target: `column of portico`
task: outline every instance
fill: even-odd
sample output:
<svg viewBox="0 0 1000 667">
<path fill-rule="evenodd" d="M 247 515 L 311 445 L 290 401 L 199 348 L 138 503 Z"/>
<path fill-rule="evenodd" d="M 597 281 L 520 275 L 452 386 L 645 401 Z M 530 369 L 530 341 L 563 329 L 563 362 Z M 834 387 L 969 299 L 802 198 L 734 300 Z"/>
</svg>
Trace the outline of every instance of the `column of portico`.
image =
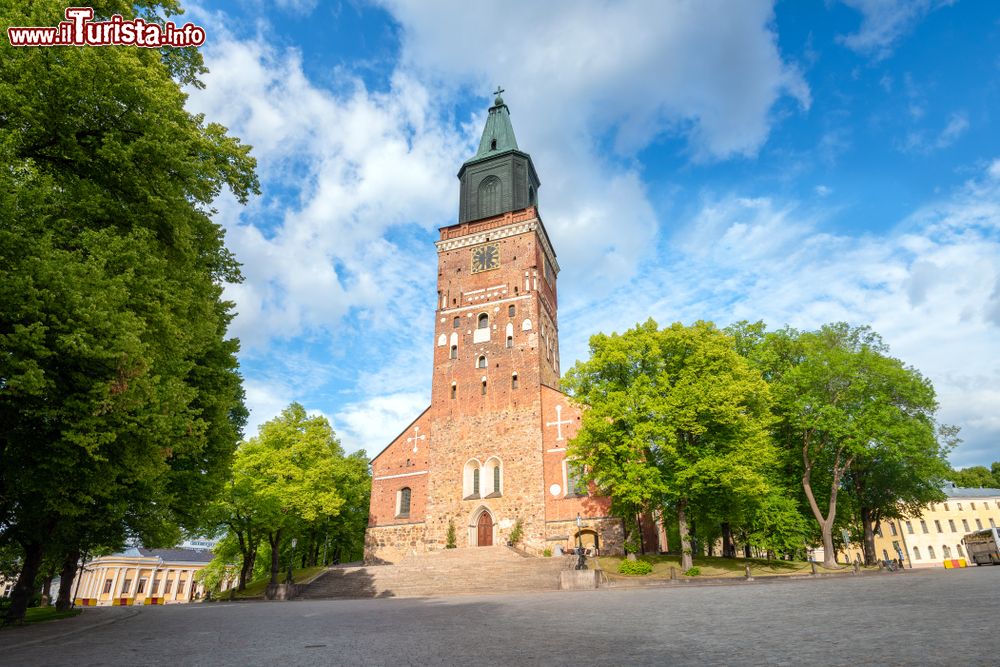
<svg viewBox="0 0 1000 667">
<path fill-rule="evenodd" d="M 95 597 L 94 592 L 95 582 L 102 569 L 97 568 L 93 568 L 90 573 L 85 589 L 83 590 L 82 597 L 87 598 Z"/>
<path fill-rule="evenodd" d="M 92 582 L 91 597 L 98 599 L 103 590 L 104 581 L 107 579 L 109 573 L 107 567 L 98 567 L 95 573 L 94 581 Z"/>
<path fill-rule="evenodd" d="M 112 584 L 111 589 L 109 593 L 110 599 L 114 599 L 116 597 L 120 597 L 118 590 L 118 586 L 121 572 L 122 568 L 120 567 L 115 568 L 115 573 Z"/>
</svg>

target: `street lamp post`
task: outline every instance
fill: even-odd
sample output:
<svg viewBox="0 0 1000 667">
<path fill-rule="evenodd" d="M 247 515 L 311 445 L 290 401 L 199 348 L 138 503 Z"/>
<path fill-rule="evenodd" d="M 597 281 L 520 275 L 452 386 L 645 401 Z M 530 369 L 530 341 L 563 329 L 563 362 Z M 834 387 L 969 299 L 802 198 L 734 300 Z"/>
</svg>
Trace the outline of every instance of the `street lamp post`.
<svg viewBox="0 0 1000 667">
<path fill-rule="evenodd" d="M 289 563 L 288 571 L 285 584 L 289 584 L 293 583 L 293 579 L 292 572 L 294 562 L 295 554 L 295 550 L 297 543 L 297 539 L 293 538 L 291 542 L 292 552 Z"/>
<path fill-rule="evenodd" d="M 587 569 L 582 541 L 582 520 L 580 515 L 578 514 L 576 518 L 576 523 L 578 531 L 577 535 L 578 539 L 578 545 L 577 549 L 578 557 L 577 563 L 575 567 L 576 570 L 583 570 Z"/>
</svg>

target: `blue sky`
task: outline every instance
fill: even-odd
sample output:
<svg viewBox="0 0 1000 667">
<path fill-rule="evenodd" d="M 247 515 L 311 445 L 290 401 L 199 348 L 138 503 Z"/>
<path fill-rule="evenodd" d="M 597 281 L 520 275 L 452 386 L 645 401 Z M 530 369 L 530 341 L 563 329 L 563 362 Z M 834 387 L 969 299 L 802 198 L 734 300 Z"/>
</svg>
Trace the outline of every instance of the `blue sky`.
<svg viewBox="0 0 1000 667">
<path fill-rule="evenodd" d="M 226 290 L 239 311 L 231 331 L 242 339 L 241 363 L 252 413 L 249 434 L 293 400 L 329 417 L 347 447 L 376 453 L 428 405 L 432 362 L 436 229 L 456 221 L 459 165 L 474 153 L 495 85 L 503 85 L 520 147 L 532 155 L 541 180 L 539 207 L 559 258 L 561 368 L 586 355 L 589 334 L 623 330 L 651 316 L 661 323 L 763 319 L 772 327 L 812 328 L 838 320 L 874 326 L 897 356 L 932 378 L 939 395 L 941 421 L 961 426 L 964 440 L 951 457 L 957 467 L 1000 460 L 1000 11 L 996 3 L 874 0 L 784 1 L 446 3 L 425 1 L 205 0 L 186 4 L 187 17 L 207 29 L 205 90 L 190 90 L 189 107 L 223 124 L 255 149 L 264 193 L 244 208 L 223 195 L 216 215 L 244 268 L 245 282 Z"/>
</svg>

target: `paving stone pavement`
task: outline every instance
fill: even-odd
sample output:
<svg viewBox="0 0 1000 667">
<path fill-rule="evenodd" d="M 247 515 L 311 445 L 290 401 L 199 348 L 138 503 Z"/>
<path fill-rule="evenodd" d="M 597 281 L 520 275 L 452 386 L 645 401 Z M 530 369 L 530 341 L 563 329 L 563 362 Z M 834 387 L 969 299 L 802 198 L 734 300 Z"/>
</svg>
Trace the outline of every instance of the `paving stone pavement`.
<svg viewBox="0 0 1000 667">
<path fill-rule="evenodd" d="M 0 664 L 5 665 L 384 665 L 764 665 L 1000 665 L 1000 635 L 997 631 L 1000 606 L 1000 567 L 792 581 L 766 584 L 426 598 L 222 603 L 128 609 L 89 609 L 71 622 L 0 632 Z"/>
</svg>

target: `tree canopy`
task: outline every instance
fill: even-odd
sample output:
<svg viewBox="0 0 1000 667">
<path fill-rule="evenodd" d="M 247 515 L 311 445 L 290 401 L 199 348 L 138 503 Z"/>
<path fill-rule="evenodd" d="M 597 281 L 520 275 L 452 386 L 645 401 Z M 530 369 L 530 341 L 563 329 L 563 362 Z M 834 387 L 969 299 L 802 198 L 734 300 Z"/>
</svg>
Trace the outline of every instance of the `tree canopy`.
<svg viewBox="0 0 1000 667">
<path fill-rule="evenodd" d="M 572 395 L 586 406 L 580 431 L 570 445 L 568 455 L 583 463 L 589 476 L 618 503 L 618 511 L 627 517 L 668 503 L 677 511 L 685 570 L 691 567 L 691 548 L 687 528 L 688 513 L 693 506 L 722 515 L 735 513 L 740 500 L 768 493 L 766 469 L 775 462 L 775 452 L 768 434 L 770 393 L 760 373 L 735 351 L 732 339 L 709 323 L 699 322 L 687 327 L 677 323 L 661 330 L 652 319 L 622 334 L 596 335 L 590 339 L 591 358 L 572 367 L 565 382 Z"/>
<path fill-rule="evenodd" d="M 353 551 L 357 548 L 367 520 L 370 483 L 367 458 L 360 452 L 347 457 L 326 417 L 308 415 L 302 405 L 294 402 L 278 416 L 261 426 L 258 435 L 242 443 L 236 453 L 231 475 L 215 508 L 218 522 L 226 528 L 228 541 L 235 544 L 240 557 L 240 590 L 244 587 L 252 570 L 261 541 L 266 537 L 271 559 L 271 583 L 277 583 L 281 547 L 292 538 L 302 538 L 301 554 L 326 544 L 332 530 L 335 549 Z M 230 560 L 233 554 L 219 553 L 220 560 Z M 315 553 L 310 560 L 315 563 Z"/>
<path fill-rule="evenodd" d="M 20 618 L 45 548 L 72 553 L 99 543 L 120 544 L 129 536 L 153 545 L 175 539 L 179 527 L 195 528 L 202 523 L 201 507 L 220 487 L 246 418 L 236 356 L 239 342 L 226 336 L 233 305 L 222 300 L 222 283 L 241 280 L 237 263 L 223 244 L 223 229 L 211 219 L 211 203 L 225 186 L 242 202 L 257 189 L 254 158 L 225 129 L 185 110 L 181 83 L 193 83 L 203 69 L 198 52 L 111 47 L 6 49 L 0 66 L 0 328 L 0 541 L 20 545 L 24 560 L 10 615 Z M 47 0 L 6 8 L 2 25 L 55 25 L 66 5 Z M 97 16 L 143 14 L 155 22 L 178 10 L 176 2 L 95 2 Z"/>
</svg>

